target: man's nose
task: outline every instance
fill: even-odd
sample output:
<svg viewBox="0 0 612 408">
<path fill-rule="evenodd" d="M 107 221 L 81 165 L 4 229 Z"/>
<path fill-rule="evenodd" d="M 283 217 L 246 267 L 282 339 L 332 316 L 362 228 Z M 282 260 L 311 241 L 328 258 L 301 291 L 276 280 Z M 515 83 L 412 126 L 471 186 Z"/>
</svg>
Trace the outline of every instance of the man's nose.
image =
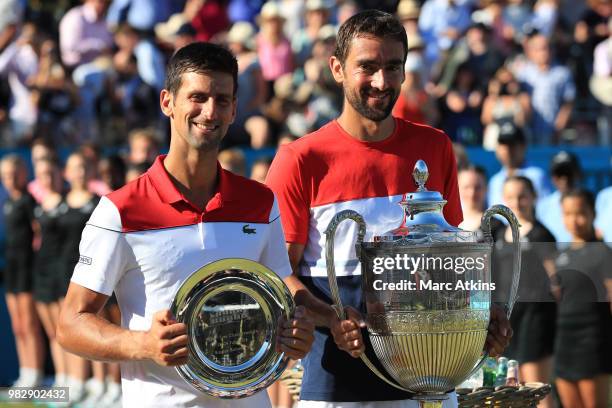
<svg viewBox="0 0 612 408">
<path fill-rule="evenodd" d="M 372 87 L 380 90 L 384 90 L 388 88 L 388 79 L 384 69 L 381 68 L 373 74 L 371 85 Z"/>
<path fill-rule="evenodd" d="M 217 105 L 215 99 L 211 97 L 206 100 L 203 104 L 202 109 L 202 115 L 208 120 L 212 120 L 216 118 L 217 112 Z"/>
</svg>

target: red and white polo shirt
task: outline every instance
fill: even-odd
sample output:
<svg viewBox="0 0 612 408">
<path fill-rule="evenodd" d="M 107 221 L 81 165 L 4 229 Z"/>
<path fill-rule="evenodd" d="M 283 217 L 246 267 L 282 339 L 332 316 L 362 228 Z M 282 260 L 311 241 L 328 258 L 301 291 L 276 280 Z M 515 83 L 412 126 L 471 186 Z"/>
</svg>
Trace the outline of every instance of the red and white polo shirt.
<svg viewBox="0 0 612 408">
<path fill-rule="evenodd" d="M 122 326 L 132 330 L 149 330 L 154 312 L 169 308 L 176 292 L 185 279 L 205 264 L 221 259 L 232 257 L 245 258 L 264 264 L 283 278 L 291 274 L 278 208 L 273 193 L 264 185 L 233 174 L 218 167 L 219 177 L 218 190 L 202 212 L 194 206 L 177 190 L 164 168 L 164 156 L 160 156 L 145 174 L 122 188 L 102 198 L 84 229 L 80 245 L 80 257 L 71 281 L 92 290 L 107 295 L 115 292 L 122 316 Z M 161 367 L 150 361 L 128 361 L 121 363 L 123 398 L 124 406 L 195 407 L 226 407 L 229 402 L 199 394 L 177 374 L 174 368 Z M 251 397 L 230 402 L 232 407 L 270 407 L 265 391 Z"/>
</svg>

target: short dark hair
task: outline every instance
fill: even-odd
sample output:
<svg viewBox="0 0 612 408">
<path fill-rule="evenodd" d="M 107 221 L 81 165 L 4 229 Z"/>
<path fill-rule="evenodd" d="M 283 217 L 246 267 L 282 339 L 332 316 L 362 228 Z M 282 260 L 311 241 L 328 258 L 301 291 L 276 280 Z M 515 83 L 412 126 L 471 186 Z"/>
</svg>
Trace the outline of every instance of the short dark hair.
<svg viewBox="0 0 612 408">
<path fill-rule="evenodd" d="M 593 214 L 595 214 L 595 197 L 592 192 L 582 187 L 578 187 L 567 192 L 563 194 L 561 198 L 561 202 L 568 198 L 579 198 L 583 200 L 583 201 Z"/>
<path fill-rule="evenodd" d="M 336 48 L 333 55 L 344 65 L 350 49 L 351 41 L 355 38 L 362 36 L 368 36 L 394 40 L 402 43 L 404 50 L 404 62 L 408 52 L 408 42 L 406 32 L 401 23 L 391 14 L 377 10 L 365 10 L 354 15 L 344 22 L 338 31 Z"/>
<path fill-rule="evenodd" d="M 232 53 L 226 48 L 216 44 L 201 42 L 194 42 L 180 49 L 173 55 L 168 64 L 166 74 L 165 88 L 173 95 L 177 92 L 181 85 L 182 75 L 188 72 L 202 73 L 215 72 L 220 72 L 232 75 L 234 84 L 233 94 L 236 95 L 238 85 L 237 83 L 238 67 L 236 59 Z"/>
<path fill-rule="evenodd" d="M 534 197 L 537 197 L 537 193 L 533 183 L 530 179 L 524 176 L 520 175 L 511 175 L 506 178 L 504 182 L 504 185 L 510 182 L 514 181 L 523 183 Z"/>
</svg>

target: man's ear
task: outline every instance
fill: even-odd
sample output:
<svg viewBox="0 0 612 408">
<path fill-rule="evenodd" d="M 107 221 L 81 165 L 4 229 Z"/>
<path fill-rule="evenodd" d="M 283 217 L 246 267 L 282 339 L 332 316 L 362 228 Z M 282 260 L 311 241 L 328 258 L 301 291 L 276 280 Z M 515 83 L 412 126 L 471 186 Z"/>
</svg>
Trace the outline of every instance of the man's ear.
<svg viewBox="0 0 612 408">
<path fill-rule="evenodd" d="M 172 117 L 173 113 L 173 108 L 172 110 L 173 102 L 173 96 L 171 92 L 170 92 L 166 89 L 162 89 L 161 93 L 160 94 L 160 106 L 162 111 L 164 115 L 168 117 Z"/>
<path fill-rule="evenodd" d="M 344 74 L 342 64 L 339 59 L 335 56 L 331 56 L 329 60 L 329 67 L 331 71 L 335 81 L 339 84 L 342 84 L 344 79 Z"/>
</svg>

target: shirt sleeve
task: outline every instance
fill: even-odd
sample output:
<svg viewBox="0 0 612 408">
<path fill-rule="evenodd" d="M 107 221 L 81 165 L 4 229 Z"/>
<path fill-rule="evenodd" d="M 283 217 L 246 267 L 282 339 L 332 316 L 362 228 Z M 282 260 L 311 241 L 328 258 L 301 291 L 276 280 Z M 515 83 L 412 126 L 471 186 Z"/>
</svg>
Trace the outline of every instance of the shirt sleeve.
<svg viewBox="0 0 612 408">
<path fill-rule="evenodd" d="M 310 214 L 310 210 L 308 196 L 303 180 L 304 172 L 300 165 L 296 156 L 289 146 L 283 146 L 279 150 L 271 166 L 265 183 L 272 189 L 277 198 L 281 216 L 283 230 L 287 242 L 292 243 L 307 244 Z"/>
<path fill-rule="evenodd" d="M 104 197 L 97 206 L 83 231 L 79 248 L 79 260 L 75 267 L 71 281 L 96 292 L 109 296 L 111 295 L 115 287 L 127 269 L 132 255 L 129 247 L 121 230 L 121 222 L 118 210 L 108 198 Z"/>
<path fill-rule="evenodd" d="M 269 223 L 270 229 L 270 233 L 265 247 L 261 257 L 261 263 L 274 271 L 277 275 L 283 279 L 291 275 L 292 271 L 285 243 L 285 239 L 282 227 L 280 215 L 276 199 L 275 200 L 270 215 Z"/>
<path fill-rule="evenodd" d="M 445 219 L 453 226 L 458 226 L 463 220 L 462 210 L 460 200 L 458 188 L 457 170 L 457 166 L 452 144 L 447 137 L 445 152 L 446 157 L 444 161 L 447 164 L 445 178 L 445 190 L 443 195 L 447 202 L 443 211 Z"/>
</svg>

